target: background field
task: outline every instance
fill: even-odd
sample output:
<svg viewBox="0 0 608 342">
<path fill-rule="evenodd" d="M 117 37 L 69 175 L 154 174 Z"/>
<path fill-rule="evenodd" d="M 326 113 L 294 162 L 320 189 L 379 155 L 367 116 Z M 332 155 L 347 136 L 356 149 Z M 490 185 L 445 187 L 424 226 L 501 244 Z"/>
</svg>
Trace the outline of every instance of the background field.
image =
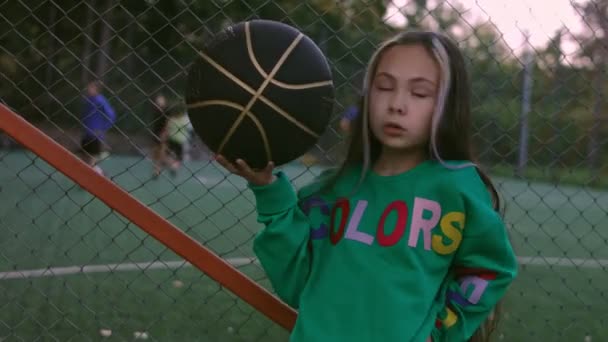
<svg viewBox="0 0 608 342">
<path fill-rule="evenodd" d="M 0 225 L 0 337 L 5 341 L 65 341 L 100 340 L 100 329 L 112 329 L 112 336 L 107 340 L 131 340 L 136 332 L 146 332 L 152 341 L 286 341 L 287 333 L 228 292 L 95 198 L 27 151 L 0 152 Z M 522 265 L 520 274 L 508 295 L 498 340 L 531 341 L 541 337 L 549 341 L 584 341 L 586 336 L 601 341 L 607 318 L 605 285 L 608 281 L 607 217 L 608 193 L 571 186 L 557 186 L 497 178 L 505 200 L 510 232 Z M 263 285 L 268 286 L 263 271 L 252 261 L 251 240 L 258 228 L 251 196 L 240 179 L 225 176 L 213 163 L 189 162 L 174 179 L 165 174 L 158 180 L 151 179 L 151 164 L 143 158 L 113 156 L 102 163 L 109 177 L 133 195 Z M 297 186 L 310 180 L 320 170 L 295 163 L 284 168 Z"/>
</svg>

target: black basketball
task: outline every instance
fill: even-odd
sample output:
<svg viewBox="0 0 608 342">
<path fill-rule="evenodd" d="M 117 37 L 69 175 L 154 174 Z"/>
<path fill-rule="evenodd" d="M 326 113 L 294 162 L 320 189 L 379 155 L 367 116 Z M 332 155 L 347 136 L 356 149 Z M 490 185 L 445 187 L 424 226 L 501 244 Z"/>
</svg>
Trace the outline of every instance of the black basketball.
<svg viewBox="0 0 608 342">
<path fill-rule="evenodd" d="M 254 20 L 239 23 L 224 30 L 200 51 L 198 57 L 188 71 L 186 100 L 190 119 L 196 133 L 213 152 L 221 154 L 231 161 L 241 158 L 254 168 L 262 168 L 271 160 L 277 165 L 285 164 L 299 157 L 312 148 L 328 125 L 335 96 L 330 67 L 323 53 L 312 40 L 294 27 L 278 22 L 266 20 Z"/>
</svg>

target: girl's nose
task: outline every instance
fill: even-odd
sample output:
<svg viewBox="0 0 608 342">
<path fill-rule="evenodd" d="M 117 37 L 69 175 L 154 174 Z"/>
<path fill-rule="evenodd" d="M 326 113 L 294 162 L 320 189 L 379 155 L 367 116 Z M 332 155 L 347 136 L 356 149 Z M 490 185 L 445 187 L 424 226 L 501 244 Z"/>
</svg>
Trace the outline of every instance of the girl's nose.
<svg viewBox="0 0 608 342">
<path fill-rule="evenodd" d="M 389 110 L 391 113 L 398 114 L 405 114 L 407 111 L 407 105 L 406 94 L 403 92 L 396 92 L 392 98 L 389 104 Z"/>
</svg>

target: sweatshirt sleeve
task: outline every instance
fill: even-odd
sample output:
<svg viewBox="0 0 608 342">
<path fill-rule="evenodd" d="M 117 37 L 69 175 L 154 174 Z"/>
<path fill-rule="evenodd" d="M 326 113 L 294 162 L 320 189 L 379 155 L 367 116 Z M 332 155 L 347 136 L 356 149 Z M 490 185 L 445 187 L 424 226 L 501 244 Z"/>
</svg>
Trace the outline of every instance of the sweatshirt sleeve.
<svg viewBox="0 0 608 342">
<path fill-rule="evenodd" d="M 432 336 L 434 342 L 467 341 L 490 315 L 495 306 L 504 295 L 517 274 L 517 260 L 509 240 L 506 229 L 500 216 L 493 208 L 489 199 L 482 196 L 473 197 L 465 196 L 465 208 L 466 212 L 462 243 L 455 255 L 452 275 L 447 282 L 445 305 L 439 314 Z"/>
<path fill-rule="evenodd" d="M 255 195 L 258 214 L 258 221 L 266 226 L 254 237 L 253 250 L 265 271 L 277 295 L 285 302 L 293 308 L 298 308 L 300 294 L 308 279 L 311 262 L 311 251 L 309 245 L 311 230 L 311 223 L 309 217 L 300 209 L 298 196 L 286 176 L 281 171 L 272 184 L 265 186 L 249 186 Z"/>
</svg>

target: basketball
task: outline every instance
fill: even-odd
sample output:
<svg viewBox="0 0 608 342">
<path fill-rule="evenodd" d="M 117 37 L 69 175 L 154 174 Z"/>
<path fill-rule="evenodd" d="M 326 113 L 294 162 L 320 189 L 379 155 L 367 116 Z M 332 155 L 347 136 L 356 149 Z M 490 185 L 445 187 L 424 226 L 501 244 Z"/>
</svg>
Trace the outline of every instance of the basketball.
<svg viewBox="0 0 608 342">
<path fill-rule="evenodd" d="M 232 162 L 240 157 L 253 168 L 264 168 L 270 160 L 278 166 L 297 159 L 313 147 L 328 126 L 333 107 L 335 93 L 331 71 L 327 59 L 319 48 L 309 37 L 290 25 L 270 20 L 253 20 L 236 24 L 225 29 L 218 34 L 202 49 L 188 70 L 186 96 L 189 117 L 195 132 L 210 150 Z"/>
</svg>

